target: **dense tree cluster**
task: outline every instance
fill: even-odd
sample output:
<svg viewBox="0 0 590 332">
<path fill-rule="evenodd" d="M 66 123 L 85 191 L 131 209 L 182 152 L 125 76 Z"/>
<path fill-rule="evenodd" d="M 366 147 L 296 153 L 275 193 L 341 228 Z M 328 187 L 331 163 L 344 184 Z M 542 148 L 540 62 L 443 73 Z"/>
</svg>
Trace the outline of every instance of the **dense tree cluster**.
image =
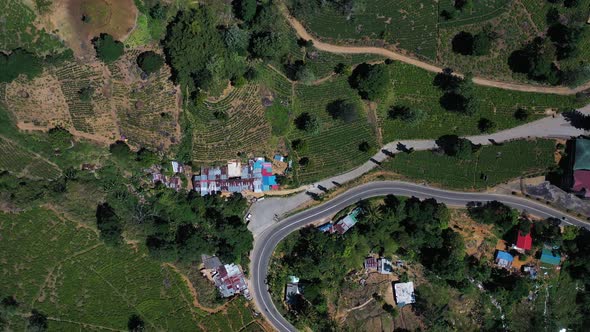
<svg viewBox="0 0 590 332">
<path fill-rule="evenodd" d="M 248 57 L 280 60 L 287 51 L 288 40 L 286 34 L 287 28 L 285 23 L 279 19 L 279 13 L 271 2 L 258 5 L 256 1 L 245 0 L 234 2 L 236 13 L 243 20 L 243 24 L 226 26 L 221 25 L 213 10 L 209 6 L 201 5 L 191 10 L 180 11 L 168 26 L 166 37 L 162 42 L 167 62 L 172 68 L 174 81 L 182 85 L 184 90 L 192 99 L 196 99 L 199 93 L 207 93 L 218 94 L 226 87 L 228 81 L 240 82 L 240 77 L 246 78 L 248 67 Z"/>
<path fill-rule="evenodd" d="M 440 98 L 439 103 L 446 110 L 468 115 L 473 115 L 477 110 L 477 102 L 475 96 L 474 89 L 473 76 L 469 73 L 463 78 L 456 76 L 450 68 L 446 68 L 442 72 L 437 74 L 434 79 L 433 84 L 441 89 L 444 93 Z"/>
<path fill-rule="evenodd" d="M 102 239 L 108 244 L 112 245 L 116 245 L 120 243 L 122 239 L 123 226 L 119 218 L 116 214 L 113 208 L 107 203 L 99 204 L 96 211 L 96 223 Z"/>
<path fill-rule="evenodd" d="M 560 65 L 559 61 L 569 59 L 576 56 L 583 38 L 584 32 L 587 28 L 585 22 L 587 16 L 574 14 L 569 16 L 561 15 L 558 7 L 551 6 L 546 13 L 546 21 L 549 26 L 544 37 L 538 37 L 512 53 L 507 61 L 513 72 L 527 74 L 529 79 L 545 82 L 555 85 L 564 84 L 575 86 L 587 80 L 590 76 L 590 72 L 584 62 L 574 68 Z M 571 1 L 567 0 L 563 3 L 565 7 L 576 7 L 579 1 L 575 0 Z M 555 1 L 552 3 L 559 3 L 562 1 Z"/>
<path fill-rule="evenodd" d="M 468 159 L 472 154 L 474 150 L 474 146 L 472 142 L 465 138 L 461 138 L 456 135 L 443 135 L 436 140 L 436 143 L 444 153 L 444 154 L 461 159 Z"/>
<path fill-rule="evenodd" d="M 372 65 L 364 63 L 357 66 L 352 73 L 349 79 L 349 82 L 352 87 L 357 90 L 360 96 L 364 99 L 374 101 L 385 98 L 391 86 L 389 71 L 386 64 L 376 64 Z"/>
<path fill-rule="evenodd" d="M 492 38 L 493 34 L 490 32 L 485 30 L 481 32 L 474 35 L 468 32 L 462 31 L 453 37 L 452 44 L 452 48 L 454 52 L 464 55 L 471 55 L 480 56 L 489 54 L 492 44 L 493 39 Z"/>
<path fill-rule="evenodd" d="M 144 222 L 150 230 L 146 243 L 151 255 L 165 261 L 174 261 L 178 260 L 188 262 L 197 261 L 202 253 L 218 255 L 224 262 L 239 262 L 246 263 L 249 252 L 252 248 L 252 235 L 247 229 L 242 217 L 246 209 L 246 201 L 240 194 L 235 194 L 226 201 L 218 195 L 201 197 L 194 192 L 188 194 L 165 190 L 161 190 L 144 204 L 152 211 L 159 211 L 154 215 L 150 215 Z"/>
<path fill-rule="evenodd" d="M 7 54 L 0 51 L 0 83 L 10 83 L 20 75 L 24 75 L 30 79 L 39 75 L 42 71 L 42 59 L 31 53 L 22 49 L 16 49 Z"/>
<path fill-rule="evenodd" d="M 124 53 L 124 47 L 123 43 L 119 41 L 114 39 L 111 35 L 104 33 L 97 37 L 92 40 L 98 58 L 104 62 L 108 64 L 113 62 L 120 58 Z"/>
<path fill-rule="evenodd" d="M 320 122 L 319 118 L 315 115 L 307 112 L 304 112 L 297 117 L 294 121 L 296 127 L 300 130 L 304 131 L 308 133 L 315 134 L 319 132 L 320 128 Z"/>
</svg>

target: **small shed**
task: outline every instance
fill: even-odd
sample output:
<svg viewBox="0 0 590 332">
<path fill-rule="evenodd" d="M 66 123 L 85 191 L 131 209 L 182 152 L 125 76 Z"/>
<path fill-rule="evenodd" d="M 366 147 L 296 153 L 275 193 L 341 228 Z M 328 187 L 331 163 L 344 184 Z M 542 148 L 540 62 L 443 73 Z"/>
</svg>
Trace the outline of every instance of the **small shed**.
<svg viewBox="0 0 590 332">
<path fill-rule="evenodd" d="M 370 271 L 376 271 L 378 267 L 378 263 L 376 258 L 372 257 L 367 257 L 364 262 L 364 266 L 365 270 Z"/>
</svg>

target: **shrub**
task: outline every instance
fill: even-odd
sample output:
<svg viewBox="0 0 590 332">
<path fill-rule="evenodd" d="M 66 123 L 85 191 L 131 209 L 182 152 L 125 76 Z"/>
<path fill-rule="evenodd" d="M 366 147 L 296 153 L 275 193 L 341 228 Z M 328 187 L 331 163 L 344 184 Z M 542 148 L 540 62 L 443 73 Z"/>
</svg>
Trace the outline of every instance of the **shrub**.
<svg viewBox="0 0 590 332">
<path fill-rule="evenodd" d="M 319 119 L 314 115 L 306 112 L 304 113 L 303 113 L 295 119 L 295 124 L 298 129 L 304 131 L 311 133 L 316 133 L 318 132 L 320 128 L 320 124 Z"/>
<path fill-rule="evenodd" d="M 464 31 L 462 31 L 453 37 L 452 46 L 453 52 L 464 55 L 472 55 L 473 53 L 474 42 L 474 38 L 472 34 Z"/>
<path fill-rule="evenodd" d="M 529 111 L 525 109 L 521 108 L 518 108 L 514 113 L 514 118 L 520 121 L 525 121 L 528 119 L 529 115 Z"/>
<path fill-rule="evenodd" d="M 366 141 L 364 141 L 360 143 L 358 147 L 359 151 L 363 152 L 367 152 L 369 151 L 371 147 L 369 143 Z"/>
<path fill-rule="evenodd" d="M 81 88 L 78 92 L 79 100 L 87 102 L 91 100 L 94 92 L 94 88 L 90 86 L 88 86 Z"/>
<path fill-rule="evenodd" d="M 114 62 L 122 56 L 124 52 L 124 45 L 120 41 L 114 40 L 112 36 L 108 34 L 102 33 L 100 36 L 93 39 L 93 43 L 97 54 L 97 57 L 104 62 L 108 64 Z"/>
<path fill-rule="evenodd" d="M 358 119 L 358 104 L 344 100 L 340 99 L 335 101 L 328 104 L 326 108 L 331 117 L 335 119 L 339 119 L 347 123 L 351 123 Z"/>
<path fill-rule="evenodd" d="M 480 119 L 478 122 L 478 129 L 483 133 L 491 131 L 495 126 L 495 123 L 490 120 L 491 119 L 484 118 L 480 118 Z"/>
</svg>

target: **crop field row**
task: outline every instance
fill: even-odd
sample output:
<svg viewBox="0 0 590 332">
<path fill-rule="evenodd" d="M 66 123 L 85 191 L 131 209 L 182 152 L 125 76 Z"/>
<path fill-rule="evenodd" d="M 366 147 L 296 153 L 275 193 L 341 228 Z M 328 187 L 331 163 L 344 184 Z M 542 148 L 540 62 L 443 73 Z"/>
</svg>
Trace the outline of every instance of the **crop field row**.
<svg viewBox="0 0 590 332">
<path fill-rule="evenodd" d="M 43 30 L 39 30 L 34 26 L 35 14 L 22 0 L 3 0 L 0 4 L 0 50 L 9 50 L 17 48 L 24 48 L 31 51 L 43 54 L 51 52 L 61 48 L 60 42 L 55 38 L 52 37 Z"/>
<path fill-rule="evenodd" d="M 318 86 L 297 86 L 295 108 L 297 115 L 306 112 L 316 115 L 320 120 L 321 124 L 319 134 L 308 134 L 296 129 L 289 135 L 290 140 L 301 139 L 307 142 L 306 150 L 296 153 L 301 157 L 309 157 L 310 164 L 297 170 L 298 180 L 302 183 L 308 183 L 332 175 L 344 172 L 358 166 L 370 158 L 372 152 L 361 152 L 358 147 L 364 140 L 374 147 L 376 143 L 374 132 L 367 120 L 367 116 L 363 110 L 358 115 L 358 119 L 350 123 L 345 123 L 341 120 L 334 120 L 328 113 L 326 109 L 328 104 L 338 99 L 347 100 L 358 103 L 360 108 L 361 102 L 356 92 L 349 87 L 346 78 L 337 77 Z"/>
<path fill-rule="evenodd" d="M 264 116 L 264 112 L 261 100 L 259 87 L 255 85 L 248 85 L 237 89 L 225 98 L 215 103 L 206 102 L 199 111 L 195 125 L 193 152 L 194 160 L 198 162 L 207 162 L 224 161 L 241 152 L 256 153 L 263 153 L 267 147 L 267 144 L 271 134 L 271 128 Z M 215 119 L 215 113 L 219 117 L 227 116 L 227 119 Z"/>
<path fill-rule="evenodd" d="M 440 105 L 439 100 L 444 93 L 432 84 L 435 74 L 403 63 L 396 63 L 391 66 L 394 85 L 392 102 L 379 105 L 379 113 L 384 140 L 391 141 L 398 139 L 425 138 L 436 138 L 445 134 L 469 135 L 479 133 L 477 123 L 482 116 L 495 122 L 496 130 L 508 129 L 521 124 L 512 116 L 518 107 L 526 108 L 531 112 L 530 121 L 543 117 L 547 109 L 560 110 L 565 110 L 571 107 L 579 106 L 574 96 L 563 96 L 513 91 L 479 86 L 475 85 L 475 96 L 479 110 L 472 117 L 444 110 Z M 402 105 L 422 109 L 427 115 L 423 121 L 413 126 L 406 124 L 401 120 L 388 118 L 388 109 L 394 105 Z"/>
<path fill-rule="evenodd" d="M 555 142 L 550 140 L 539 140 L 533 141 L 519 140 L 506 143 L 500 146 L 484 146 L 469 159 L 462 159 L 436 154 L 430 151 L 419 151 L 408 154 L 402 153 L 383 163 L 381 168 L 395 172 L 416 181 L 425 181 L 448 188 L 467 190 L 476 190 L 494 186 L 521 176 L 544 174 L 548 169 L 555 164 L 554 158 Z"/>
<path fill-rule="evenodd" d="M 28 150 L 22 146 L 5 138 L 0 135 L 0 170 L 9 172 L 21 177 L 25 177 L 35 179 L 55 179 L 61 176 L 61 170 L 55 165 Z"/>
<path fill-rule="evenodd" d="M 49 330 L 87 330 L 86 323 L 100 329 L 124 330 L 131 314 L 140 314 L 148 330 L 188 331 L 207 324 L 207 331 L 238 331 L 241 323 L 248 324 L 253 318 L 240 300 L 230 304 L 227 315 L 224 311 L 213 315 L 193 307 L 191 294 L 178 272 L 149 258 L 142 246 L 137 253 L 127 245 L 115 248 L 105 246 L 92 229 L 76 227 L 74 222 L 63 220 L 47 210 L 36 209 L 16 215 L 0 213 L 0 229 L 6 236 L 5 240 L 0 242 L 0 262 L 10 262 L 10 268 L 0 270 L 0 293 L 13 295 L 21 304 L 19 310 L 37 309 L 49 316 Z M 221 328 L 228 326 L 230 318 L 236 322 L 227 329 Z M 11 319 L 22 319 L 18 314 Z"/>
<path fill-rule="evenodd" d="M 327 7 L 307 17 L 300 18 L 312 31 L 321 37 L 330 39 L 345 40 L 355 39 L 359 41 L 368 39 L 373 40 L 382 40 L 387 43 L 409 51 L 425 58 L 434 59 L 436 52 L 437 24 L 438 18 L 437 3 L 425 0 L 397 2 L 393 4 L 384 5 L 380 0 L 366 0 L 363 10 L 348 16 Z"/>
<path fill-rule="evenodd" d="M 453 27 L 479 23 L 492 19 L 506 12 L 510 8 L 510 4 L 515 1 L 507 0 L 488 0 L 484 1 L 471 1 L 464 10 L 458 11 L 454 10 L 454 1 L 439 1 L 439 12 L 445 10 L 455 13 L 455 17 L 447 22 L 439 15 L 439 27 Z"/>
<path fill-rule="evenodd" d="M 79 65 L 75 63 L 70 63 L 56 69 L 55 73 L 60 81 L 62 91 L 66 99 L 74 128 L 80 131 L 90 133 L 96 133 L 97 131 L 93 124 L 96 114 L 95 108 L 91 100 L 84 101 L 79 98 L 79 91 L 84 88 L 91 87 L 98 89 L 103 78 L 98 70 L 89 66 Z M 99 102 L 95 99 L 95 104 Z"/>
</svg>

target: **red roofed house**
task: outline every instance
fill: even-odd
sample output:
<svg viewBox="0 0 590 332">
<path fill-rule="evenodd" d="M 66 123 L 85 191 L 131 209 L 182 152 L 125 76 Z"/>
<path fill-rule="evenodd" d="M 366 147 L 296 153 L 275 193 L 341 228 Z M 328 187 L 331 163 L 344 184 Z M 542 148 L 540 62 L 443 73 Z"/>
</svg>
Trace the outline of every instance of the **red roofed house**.
<svg viewBox="0 0 590 332">
<path fill-rule="evenodd" d="M 521 231 L 518 231 L 518 235 L 516 245 L 516 249 L 519 249 L 523 251 L 530 250 L 532 247 L 532 238 L 530 232 L 527 234 L 523 236 Z"/>
<path fill-rule="evenodd" d="M 572 189 L 577 192 L 582 192 L 582 189 L 584 192 L 584 197 L 589 198 L 590 198 L 590 171 L 588 170 L 575 170 L 574 173 L 574 185 Z"/>
</svg>

